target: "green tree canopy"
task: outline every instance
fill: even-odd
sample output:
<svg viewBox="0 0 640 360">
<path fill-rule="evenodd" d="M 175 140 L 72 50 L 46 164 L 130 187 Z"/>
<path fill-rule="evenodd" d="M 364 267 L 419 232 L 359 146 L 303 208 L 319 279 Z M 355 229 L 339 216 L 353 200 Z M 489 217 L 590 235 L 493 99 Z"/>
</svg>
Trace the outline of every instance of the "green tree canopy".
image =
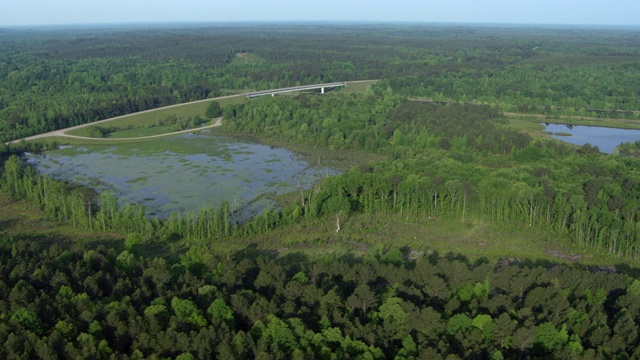
<svg viewBox="0 0 640 360">
<path fill-rule="evenodd" d="M 209 118 L 213 118 L 221 116 L 223 112 L 222 108 L 219 102 L 217 101 L 211 101 L 208 106 L 205 112 L 205 117 Z"/>
</svg>

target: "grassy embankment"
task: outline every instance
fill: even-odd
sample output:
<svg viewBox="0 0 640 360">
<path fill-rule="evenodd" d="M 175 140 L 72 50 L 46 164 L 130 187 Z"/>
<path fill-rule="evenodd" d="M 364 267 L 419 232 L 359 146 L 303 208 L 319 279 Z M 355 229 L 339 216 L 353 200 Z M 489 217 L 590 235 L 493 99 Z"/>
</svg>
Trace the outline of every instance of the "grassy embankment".
<svg viewBox="0 0 640 360">
<path fill-rule="evenodd" d="M 101 126 L 114 129 L 107 137 L 116 139 L 152 136 L 164 134 L 169 134 L 173 132 L 170 126 L 158 126 L 158 121 L 169 117 L 174 116 L 180 119 L 192 118 L 196 116 L 204 117 L 205 110 L 211 101 L 218 101 L 223 107 L 229 105 L 246 101 L 246 97 L 242 96 L 235 96 L 213 99 L 207 101 L 185 104 L 178 106 L 158 109 L 154 111 L 135 114 L 110 121 Z M 90 126 L 67 132 L 70 135 L 89 137 L 89 131 Z M 204 126 L 213 124 L 213 120 L 209 120 Z M 85 142 L 91 142 L 91 140 L 78 140 Z"/>
</svg>

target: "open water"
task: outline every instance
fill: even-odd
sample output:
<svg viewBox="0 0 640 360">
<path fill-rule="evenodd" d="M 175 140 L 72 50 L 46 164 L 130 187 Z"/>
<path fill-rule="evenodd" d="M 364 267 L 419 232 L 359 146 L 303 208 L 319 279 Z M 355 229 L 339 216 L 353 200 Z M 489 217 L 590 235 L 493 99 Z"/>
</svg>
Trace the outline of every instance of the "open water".
<svg viewBox="0 0 640 360">
<path fill-rule="evenodd" d="M 621 129 L 601 127 L 585 126 L 558 124 L 544 124 L 546 127 L 545 131 L 553 134 L 558 133 L 568 133 L 572 136 L 567 136 L 551 135 L 555 138 L 576 145 L 583 145 L 588 143 L 594 146 L 598 146 L 602 152 L 612 154 L 617 146 L 624 142 L 633 142 L 640 141 L 640 130 Z"/>
<path fill-rule="evenodd" d="M 69 180 L 101 191 L 110 190 L 122 203 L 141 204 L 147 207 L 149 214 L 163 218 L 174 212 L 196 211 L 203 206 L 217 207 L 225 200 L 234 208 L 239 209 L 239 221 L 276 205 L 275 196 L 302 188 L 308 189 L 323 177 L 337 172 L 329 168 L 313 166 L 291 151 L 227 137 L 213 136 L 198 134 L 186 134 L 157 141 L 122 145 L 68 146 L 38 155 L 28 155 L 28 162 L 35 164 L 40 172 L 58 179 Z"/>
</svg>

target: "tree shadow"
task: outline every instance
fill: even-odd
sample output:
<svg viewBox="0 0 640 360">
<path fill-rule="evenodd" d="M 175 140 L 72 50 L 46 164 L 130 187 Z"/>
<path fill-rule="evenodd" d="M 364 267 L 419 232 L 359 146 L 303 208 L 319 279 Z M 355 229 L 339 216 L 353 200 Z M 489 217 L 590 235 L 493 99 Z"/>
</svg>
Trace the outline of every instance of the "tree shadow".
<svg viewBox="0 0 640 360">
<path fill-rule="evenodd" d="M 257 243 L 252 243 L 244 248 L 235 252 L 232 256 L 234 260 L 241 260 L 243 259 L 254 260 L 254 261 L 260 257 L 265 257 L 271 259 L 276 259 L 279 255 L 277 249 L 268 249 L 260 248 Z"/>
<path fill-rule="evenodd" d="M 19 221 L 17 221 L 13 219 L 6 219 L 4 220 L 0 220 L 0 231 L 5 231 L 13 229 L 18 222 Z"/>
<path fill-rule="evenodd" d="M 350 266 L 364 262 L 362 256 L 355 255 L 353 252 L 349 251 L 345 253 L 344 253 L 335 259 L 338 261 L 340 261 L 344 262 Z"/>
<path fill-rule="evenodd" d="M 286 266 L 292 267 L 291 271 L 297 272 L 302 270 L 301 264 L 306 264 L 310 263 L 309 256 L 302 252 L 292 252 L 279 257 L 278 261 L 281 265 Z"/>
<path fill-rule="evenodd" d="M 628 264 L 624 263 L 621 263 L 614 266 L 616 272 L 622 273 L 634 278 L 640 278 L 640 268 L 636 267 L 633 267 Z M 610 268 L 599 268 L 599 270 L 604 271 L 614 271 Z"/>
</svg>

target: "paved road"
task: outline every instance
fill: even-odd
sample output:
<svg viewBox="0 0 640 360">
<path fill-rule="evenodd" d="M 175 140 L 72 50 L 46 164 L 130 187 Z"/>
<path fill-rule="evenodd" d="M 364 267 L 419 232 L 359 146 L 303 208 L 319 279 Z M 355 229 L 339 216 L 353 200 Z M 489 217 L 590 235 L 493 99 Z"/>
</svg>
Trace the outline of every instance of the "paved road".
<svg viewBox="0 0 640 360">
<path fill-rule="evenodd" d="M 171 136 L 175 135 L 203 130 L 223 125 L 222 124 L 222 117 L 218 117 L 214 124 L 202 127 L 198 127 L 184 130 L 161 134 L 156 135 L 152 135 L 141 137 L 117 138 L 96 138 L 79 136 L 67 134 L 62 133 L 62 135 L 51 135 L 54 136 L 61 136 L 71 138 L 82 139 L 96 141 L 121 141 L 140 140 L 156 138 Z"/>
<path fill-rule="evenodd" d="M 131 116 L 161 110 L 190 105 L 192 104 L 230 98 L 246 96 L 257 92 L 248 92 L 240 94 L 231 95 L 208 99 L 199 100 L 181 104 L 172 105 L 160 108 L 152 109 L 98 121 L 76 126 L 58 130 L 8 142 L 5 144 L 17 143 L 23 140 L 28 141 L 49 137 L 65 137 L 90 140 L 114 141 L 135 140 L 139 140 L 173 135 L 183 133 L 196 131 L 221 125 L 222 118 L 218 118 L 215 124 L 206 127 L 196 128 L 163 134 L 144 137 L 128 138 L 94 138 L 71 135 L 67 134 L 67 132 L 90 126 L 96 125 Z M 302 90 L 310 87 L 326 85 L 328 84 L 313 84 L 298 87 Z M 368 82 L 372 80 L 360 80 L 358 81 L 344 82 L 344 84 Z M 277 91 L 282 89 L 272 89 L 267 91 Z M 290 88 L 281 88 L 284 89 L 292 89 Z"/>
<path fill-rule="evenodd" d="M 160 108 L 152 109 L 107 119 L 89 123 L 67 128 L 32 136 L 22 139 L 14 140 L 7 143 L 17 143 L 23 140 L 28 141 L 49 137 L 65 137 L 81 139 L 100 140 L 117 140 L 135 140 L 165 136 L 182 133 L 200 130 L 221 125 L 222 118 L 218 118 L 215 124 L 206 127 L 196 128 L 164 134 L 145 137 L 133 138 L 98 138 L 84 137 L 66 134 L 66 132 L 104 123 L 134 115 L 172 108 L 189 105 L 191 104 L 235 97 L 244 95 L 232 95 L 228 96 L 220 97 L 213 99 L 207 99 L 195 101 L 187 103 L 172 105 Z"/>
</svg>

